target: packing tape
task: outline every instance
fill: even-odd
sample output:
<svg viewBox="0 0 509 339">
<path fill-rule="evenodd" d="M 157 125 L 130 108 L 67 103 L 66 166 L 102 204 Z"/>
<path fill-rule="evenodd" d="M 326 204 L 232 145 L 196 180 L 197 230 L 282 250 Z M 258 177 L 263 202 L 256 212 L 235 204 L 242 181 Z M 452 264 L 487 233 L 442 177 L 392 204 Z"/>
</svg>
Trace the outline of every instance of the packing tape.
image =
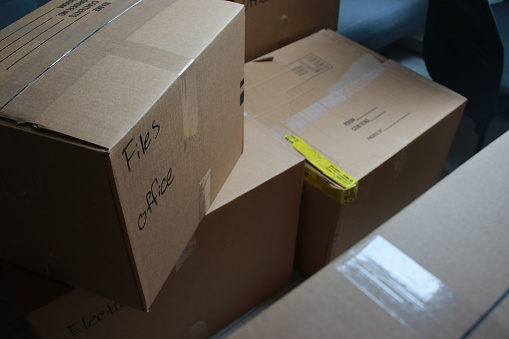
<svg viewBox="0 0 509 339">
<path fill-rule="evenodd" d="M 210 167 L 200 182 L 199 189 L 199 220 L 201 221 L 205 215 L 208 210 L 210 206 L 211 201 L 210 200 L 210 184 L 211 170 Z"/>
<path fill-rule="evenodd" d="M 208 332 L 208 327 L 207 322 L 203 321 L 198 321 L 189 328 L 189 332 L 190 336 L 191 339 L 205 339 L 209 337 Z"/>
<path fill-rule="evenodd" d="M 182 78 L 182 94 L 181 92 L 182 104 L 183 130 L 184 138 L 184 149 L 186 150 L 190 141 L 195 137 L 198 131 L 198 122 L 199 118 L 198 111 L 198 104 L 197 81 L 193 65 L 194 60 L 190 60 L 188 64 L 179 74 Z"/>
<path fill-rule="evenodd" d="M 241 107 L 244 103 L 245 98 L 245 94 L 244 87 L 245 79 L 243 78 L 240 83 L 239 86 L 240 90 L 241 90 L 240 95 L 239 102 L 240 100 L 240 105 Z"/>
<path fill-rule="evenodd" d="M 358 184 L 356 179 L 335 165 L 311 147 L 303 140 L 291 134 L 287 134 L 284 138 L 293 145 L 295 149 L 305 157 L 307 161 L 305 168 L 305 180 L 318 189 L 343 205 L 345 205 L 355 200 L 357 196 Z"/>
<path fill-rule="evenodd" d="M 471 321 L 479 319 L 480 312 L 439 279 L 381 236 L 377 236 L 354 256 L 334 268 L 341 273 L 353 284 L 401 324 L 419 337 L 426 338 L 466 338 L 477 321 Z"/>
<path fill-rule="evenodd" d="M 249 122 L 255 120 L 255 118 L 250 114 L 246 111 L 244 111 L 244 120 Z"/>
<path fill-rule="evenodd" d="M 357 93 L 383 73 L 384 73 L 386 69 L 392 65 L 391 63 L 383 63 L 357 79 L 349 82 L 338 88 L 334 88 L 334 92 L 326 96 L 297 113 L 282 121 L 282 124 L 296 133 L 306 128 L 328 112 L 329 112 L 328 107 L 335 107 L 342 103 Z"/>
<path fill-rule="evenodd" d="M 78 285 L 76 281 L 76 269 L 75 265 L 71 263 L 67 260 L 61 256 L 56 254 L 49 254 L 45 261 L 45 269 L 46 277 L 64 282 L 70 286 L 77 287 Z"/>
</svg>

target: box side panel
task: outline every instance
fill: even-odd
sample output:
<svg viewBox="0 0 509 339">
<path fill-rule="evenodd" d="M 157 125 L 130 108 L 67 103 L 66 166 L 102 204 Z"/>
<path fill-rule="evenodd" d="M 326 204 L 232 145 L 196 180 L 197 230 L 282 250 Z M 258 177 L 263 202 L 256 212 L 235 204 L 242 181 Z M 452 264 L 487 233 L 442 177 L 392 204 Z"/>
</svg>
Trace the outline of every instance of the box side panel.
<svg viewBox="0 0 509 339">
<path fill-rule="evenodd" d="M 129 338 L 194 338 L 193 331 L 200 327 L 204 338 L 212 334 L 285 285 L 289 280 L 292 273 L 300 198 L 303 164 L 299 162 L 279 174 L 227 204 L 220 207 L 205 216 L 193 239 L 193 246 L 188 247 L 187 257 L 179 269 L 172 272 L 148 313 L 138 311 L 76 289 L 45 307 L 31 313 L 27 317 L 42 338 L 62 339 L 71 337 L 74 332 L 78 337 L 98 339 L 115 337 Z"/>
<path fill-rule="evenodd" d="M 346 206 L 341 207 L 334 201 L 312 187 L 308 188 L 315 194 L 308 194 L 308 200 L 304 196 L 300 221 L 299 250 L 298 260 L 308 273 L 313 273 L 347 250 L 432 186 L 438 181 L 464 107 L 460 106 L 436 125 L 413 141 L 405 148 L 375 169 L 359 181 L 359 192 L 356 200 Z M 334 209 L 339 210 L 334 216 L 329 215 Z"/>
<path fill-rule="evenodd" d="M 325 234 L 330 234 L 329 246 L 320 246 L 309 238 L 307 246 L 321 247 L 316 256 L 330 255 L 325 262 L 315 265 L 315 269 L 320 267 L 366 235 L 437 181 L 458 122 L 465 99 L 445 88 L 405 68 L 370 51 L 331 31 L 320 32 L 274 52 L 274 59 L 269 62 L 251 62 L 246 65 L 246 81 L 247 87 L 246 110 L 280 136 L 291 133 L 302 139 L 335 165 L 360 181 L 357 201 L 350 204 L 338 215 L 336 229 L 329 233 L 329 223 L 315 237 L 325 239 Z M 312 213 L 303 211 L 302 216 L 317 214 L 323 217 L 331 212 L 322 203 L 316 202 Z M 302 229 L 310 233 L 317 226 L 312 224 L 313 218 L 309 217 Z M 421 135 L 425 136 L 422 141 L 414 143 Z M 453 118 L 447 117 L 454 111 Z"/>
<path fill-rule="evenodd" d="M 208 213 L 226 204 L 244 194 L 254 189 L 270 178 L 277 176 L 291 166 L 298 162 L 304 162 L 304 157 L 296 152 L 288 142 L 280 139 L 271 132 L 262 124 L 248 115 L 245 115 L 244 124 L 244 151 L 216 197 L 210 207 Z"/>
<path fill-rule="evenodd" d="M 322 0 L 310 2 L 303 0 L 254 1 L 243 1 L 237 0 L 236 2 L 245 4 L 246 10 L 246 61 L 252 60 L 262 55 L 270 52 L 313 33 L 325 28 L 336 30 L 339 10 L 339 0 Z"/>
<path fill-rule="evenodd" d="M 464 102 L 464 98 L 390 60 L 381 59 L 343 37 L 328 31 L 323 31 L 274 52 L 274 59 L 270 62 L 251 62 L 246 65 L 246 81 L 247 87 L 246 110 L 280 136 L 291 133 L 302 139 L 337 166 L 356 178 L 360 179 L 405 147 L 417 136 L 423 133 Z"/>
<path fill-rule="evenodd" d="M 503 338 L 507 337 L 507 302 L 509 269 L 506 264 L 508 251 L 506 194 L 508 185 L 500 169 L 509 166 L 508 158 L 503 156 L 509 149 L 509 133 L 494 142 L 440 182 L 350 250 L 236 333 L 231 338 L 251 338 L 287 336 L 292 338 L 329 337 L 452 338 Z"/>
<path fill-rule="evenodd" d="M 220 13 L 227 6 L 231 21 L 196 60 L 188 59 L 188 66 L 175 81 L 135 126 L 112 150 L 113 172 L 126 224 L 126 236 L 130 244 L 133 258 L 133 268 L 137 273 L 146 310 L 155 298 L 205 213 L 242 152 L 243 142 L 243 108 L 242 103 L 244 23 L 242 7 L 218 0 L 210 9 Z"/>
<path fill-rule="evenodd" d="M 320 271 L 231 335 L 231 339 L 284 338 L 370 338 L 374 337 L 404 339 L 421 337 L 404 328 L 399 329 L 399 323 L 382 309 L 373 304 L 368 296 L 360 296 L 354 285 L 350 284 L 348 280 L 339 275 L 332 267 Z M 401 331 L 393 331 L 394 327 Z"/>
<path fill-rule="evenodd" d="M 304 180 L 301 206 L 301 210 L 299 218 L 299 227 L 296 254 L 296 262 L 299 267 L 308 274 L 312 274 L 319 270 L 330 259 L 334 235 L 336 231 L 339 218 L 343 215 L 340 211 L 346 208 L 340 206 L 337 202 L 321 192 L 310 184 Z"/>
<path fill-rule="evenodd" d="M 296 166 L 265 183 L 220 209 L 205 217 L 196 235 L 196 254 L 192 252 L 179 271 L 168 279 L 169 291 L 187 291 L 183 293 L 174 292 L 170 295 L 177 305 L 194 305 L 179 308 L 181 319 L 175 321 L 172 331 L 175 337 L 186 337 L 195 324 L 205 321 L 209 335 L 214 333 L 283 287 L 290 281 L 293 268 L 300 196 L 300 182 L 302 174 L 302 166 Z M 203 281 L 211 281 L 207 288 L 200 287 Z M 213 258 L 205 265 L 202 258 Z M 222 311 L 217 312 L 218 305 Z M 216 225 L 222 225 L 220 230 Z"/>
<path fill-rule="evenodd" d="M 336 232 L 337 236 L 332 247 L 331 255 L 327 261 L 331 261 L 359 241 L 434 185 L 439 179 L 447 156 L 464 108 L 462 105 L 416 139 L 394 156 L 365 177 L 360 180 L 358 200 L 347 206 L 344 219 L 338 222 Z"/>
<path fill-rule="evenodd" d="M 0 123 L 0 140 L 5 145 L 0 173 L 0 206 L 4 220 L 0 229 L 0 258 L 70 285 L 83 287 L 100 294 L 107 294 L 114 297 L 124 294 L 137 294 L 134 283 L 106 170 L 107 153 L 57 139 L 27 128 L 19 128 L 9 123 Z M 112 285 L 116 290 L 109 294 Z"/>
</svg>

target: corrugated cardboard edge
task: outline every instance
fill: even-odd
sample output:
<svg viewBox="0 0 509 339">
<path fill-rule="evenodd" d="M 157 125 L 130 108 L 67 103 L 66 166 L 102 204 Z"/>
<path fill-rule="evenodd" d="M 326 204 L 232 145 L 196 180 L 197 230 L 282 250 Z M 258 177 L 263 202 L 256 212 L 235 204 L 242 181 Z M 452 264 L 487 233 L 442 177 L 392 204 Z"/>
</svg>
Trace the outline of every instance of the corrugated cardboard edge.
<svg viewBox="0 0 509 339">
<path fill-rule="evenodd" d="M 133 279 L 137 288 L 138 300 L 135 302 L 130 302 L 131 306 L 141 308 L 145 311 L 148 311 L 148 306 L 145 300 L 139 275 L 135 272 L 138 272 L 135 261 L 132 248 L 127 231 L 125 217 L 124 219 L 124 214 L 117 189 L 110 157 L 108 152 L 108 155 L 104 157 L 105 165 L 111 190 L 113 193 L 113 199 L 115 204 L 117 216 L 121 230 L 119 231 L 122 235 L 126 251 L 125 255 L 129 262 L 129 265 L 132 269 L 132 273 Z"/>
</svg>

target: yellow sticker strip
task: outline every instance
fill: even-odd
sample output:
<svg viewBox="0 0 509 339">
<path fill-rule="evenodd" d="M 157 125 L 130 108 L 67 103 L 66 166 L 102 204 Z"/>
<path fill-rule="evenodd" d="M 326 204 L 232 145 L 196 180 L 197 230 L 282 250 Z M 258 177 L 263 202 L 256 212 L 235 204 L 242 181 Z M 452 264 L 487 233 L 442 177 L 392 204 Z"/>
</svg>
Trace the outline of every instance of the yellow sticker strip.
<svg viewBox="0 0 509 339">
<path fill-rule="evenodd" d="M 343 205 L 348 203 L 354 201 L 357 195 L 358 183 L 356 179 L 339 168 L 332 163 L 318 152 L 311 147 L 303 140 L 291 134 L 287 134 L 284 138 L 293 145 L 295 149 L 305 157 L 309 163 L 317 169 L 319 173 L 310 166 L 306 166 L 305 171 L 305 180 L 318 189 Z M 324 180 L 322 175 L 331 180 Z"/>
</svg>

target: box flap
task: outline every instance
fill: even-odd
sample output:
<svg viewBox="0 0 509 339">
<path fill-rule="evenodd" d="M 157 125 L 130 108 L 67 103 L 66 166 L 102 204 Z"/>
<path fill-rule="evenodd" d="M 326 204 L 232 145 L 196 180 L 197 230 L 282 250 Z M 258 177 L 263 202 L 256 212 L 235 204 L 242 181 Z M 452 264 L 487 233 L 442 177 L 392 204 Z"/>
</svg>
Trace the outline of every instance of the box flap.
<svg viewBox="0 0 509 339">
<path fill-rule="evenodd" d="M 280 136 L 291 133 L 302 139 L 340 168 L 359 179 L 405 147 L 413 140 L 465 102 L 464 98 L 441 86 L 331 31 L 323 30 L 309 37 L 271 53 L 272 61 L 247 63 L 245 68 L 246 76 L 246 97 L 245 110 Z"/>
<path fill-rule="evenodd" d="M 243 168 L 243 175 L 230 175 L 212 203 L 208 213 L 218 208 L 261 185 L 267 180 L 273 178 L 299 162 L 304 162 L 304 158 L 299 154 L 293 151 L 291 146 L 284 141 L 280 140 L 258 121 L 247 115 L 245 119 L 244 140 L 244 153 L 250 154 L 247 156 L 241 155 L 235 168 Z"/>
<path fill-rule="evenodd" d="M 232 14 L 238 12 L 240 6 L 218 0 L 205 2 L 196 0 L 160 1 L 145 0 L 113 1 L 109 2 L 68 0 L 64 2 L 54 0 L 6 28 L 0 32 L 0 84 L 0 116 L 22 123 L 27 123 L 110 149 L 156 103 L 159 98 L 199 55 L 229 22 Z M 209 13 L 205 19 L 203 12 Z"/>
<path fill-rule="evenodd" d="M 337 29 L 338 16 L 340 0 L 316 0 L 312 1 L 304 0 L 281 0 L 273 1 L 263 0 L 257 1 L 249 0 L 229 0 L 244 4 L 246 9 L 246 61 L 250 61 L 264 54 L 286 45 L 324 28 L 328 28 L 333 30 Z"/>
</svg>

